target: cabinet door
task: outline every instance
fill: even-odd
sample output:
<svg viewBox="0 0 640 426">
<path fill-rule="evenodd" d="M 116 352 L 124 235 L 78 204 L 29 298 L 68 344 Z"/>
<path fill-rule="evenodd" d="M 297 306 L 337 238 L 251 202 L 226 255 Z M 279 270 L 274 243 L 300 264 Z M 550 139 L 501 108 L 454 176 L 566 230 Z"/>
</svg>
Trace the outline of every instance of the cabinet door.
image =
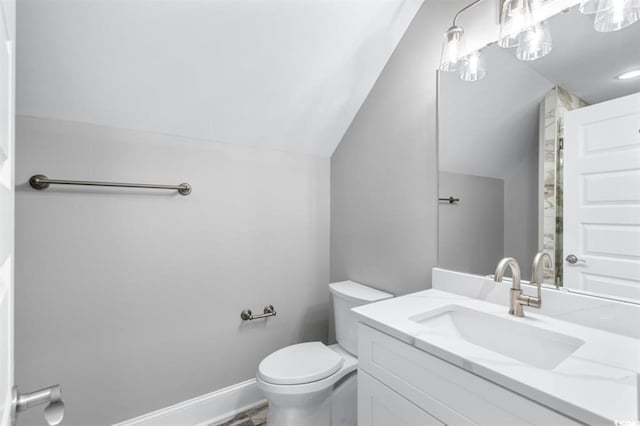
<svg viewBox="0 0 640 426">
<path fill-rule="evenodd" d="M 442 423 L 363 371 L 358 371 L 358 426 L 414 426 L 418 425 L 423 426 L 442 426 Z"/>
</svg>

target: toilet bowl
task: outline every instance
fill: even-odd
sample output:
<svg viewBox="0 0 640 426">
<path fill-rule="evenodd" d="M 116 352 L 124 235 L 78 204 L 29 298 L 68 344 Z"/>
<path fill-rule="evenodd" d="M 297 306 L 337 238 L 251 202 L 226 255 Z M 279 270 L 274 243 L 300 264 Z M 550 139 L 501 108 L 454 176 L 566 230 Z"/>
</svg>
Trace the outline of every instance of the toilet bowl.
<svg viewBox="0 0 640 426">
<path fill-rule="evenodd" d="M 350 281 L 329 284 L 329 288 L 333 301 L 337 344 L 328 346 L 320 342 L 309 342 L 292 345 L 276 351 L 264 358 L 258 367 L 257 382 L 269 403 L 268 422 L 269 426 L 290 426 L 297 425 L 320 426 L 356 426 L 357 321 L 350 308 L 394 297 L 390 294 Z"/>
</svg>

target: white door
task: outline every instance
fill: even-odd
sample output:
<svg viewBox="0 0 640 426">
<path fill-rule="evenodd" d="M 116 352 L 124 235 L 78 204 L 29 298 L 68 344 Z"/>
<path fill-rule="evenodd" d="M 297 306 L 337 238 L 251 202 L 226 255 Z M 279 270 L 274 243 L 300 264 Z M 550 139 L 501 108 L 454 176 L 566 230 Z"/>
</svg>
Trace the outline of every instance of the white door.
<svg viewBox="0 0 640 426">
<path fill-rule="evenodd" d="M 14 77 L 15 1 L 1 0 L 0 5 L 0 425 L 5 426 L 10 424 L 13 381 L 13 269 L 14 250 L 14 162 L 15 158 L 14 143 L 14 95 L 15 81 Z"/>
<path fill-rule="evenodd" d="M 628 299 L 640 300 L 640 93 L 572 111 L 565 116 L 564 144 L 564 286 L 592 293 L 605 294 Z"/>
<path fill-rule="evenodd" d="M 61 399 L 61 390 L 59 385 L 42 389 L 29 393 L 14 393 L 14 239 L 15 228 L 14 215 L 15 191 L 15 136 L 14 132 L 15 114 L 15 22 L 16 0 L 0 0 L 0 426 L 13 426 L 18 413 L 34 406 L 48 404 L 44 410 L 44 421 L 50 425 L 59 425 L 64 415 L 64 405 Z"/>
</svg>

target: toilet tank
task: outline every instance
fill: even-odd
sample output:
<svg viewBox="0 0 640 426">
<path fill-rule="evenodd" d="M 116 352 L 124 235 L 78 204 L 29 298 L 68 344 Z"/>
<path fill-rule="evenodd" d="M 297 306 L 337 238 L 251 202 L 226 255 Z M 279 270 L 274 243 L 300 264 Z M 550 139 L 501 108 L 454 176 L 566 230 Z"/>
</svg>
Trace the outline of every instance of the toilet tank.
<svg viewBox="0 0 640 426">
<path fill-rule="evenodd" d="M 333 302 L 336 339 L 339 345 L 353 355 L 357 355 L 357 320 L 351 308 L 391 298 L 394 295 L 351 281 L 344 281 L 329 284 L 329 288 L 332 295 Z"/>
</svg>

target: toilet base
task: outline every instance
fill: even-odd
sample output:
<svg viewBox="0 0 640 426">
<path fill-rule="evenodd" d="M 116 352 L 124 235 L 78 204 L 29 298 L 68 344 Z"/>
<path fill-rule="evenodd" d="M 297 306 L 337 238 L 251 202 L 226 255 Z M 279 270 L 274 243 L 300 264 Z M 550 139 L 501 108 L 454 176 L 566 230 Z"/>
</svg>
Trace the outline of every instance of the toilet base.
<svg viewBox="0 0 640 426">
<path fill-rule="evenodd" d="M 331 426 L 357 426 L 357 370 L 356 370 L 335 385 L 331 398 Z"/>
<path fill-rule="evenodd" d="M 295 426 L 299 425 L 318 426 L 356 426 L 357 422 L 356 414 L 357 410 L 357 384 L 356 371 L 354 371 L 329 388 L 316 392 L 298 395 L 292 394 L 266 394 L 269 404 L 267 423 L 270 426 Z"/>
</svg>

